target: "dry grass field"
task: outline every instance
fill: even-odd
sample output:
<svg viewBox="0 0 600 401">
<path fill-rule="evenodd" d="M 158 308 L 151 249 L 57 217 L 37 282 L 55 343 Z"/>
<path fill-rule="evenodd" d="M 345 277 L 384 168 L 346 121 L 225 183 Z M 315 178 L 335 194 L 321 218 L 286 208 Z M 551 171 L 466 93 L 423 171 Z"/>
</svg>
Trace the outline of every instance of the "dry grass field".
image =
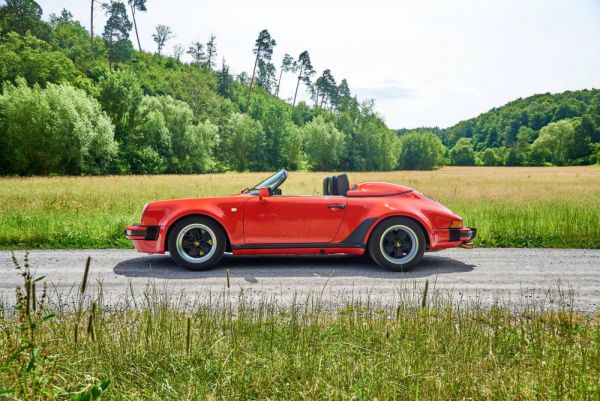
<svg viewBox="0 0 600 401">
<path fill-rule="evenodd" d="M 463 217 L 466 223 L 479 229 L 478 246 L 501 247 L 557 247 L 600 248 L 600 166 L 585 167 L 531 168 L 449 167 L 430 172 L 408 171 L 361 173 L 349 173 L 351 182 L 370 181 L 386 181 L 408 185 L 443 203 Z M 147 201 L 172 198 L 217 196 L 235 193 L 262 180 L 268 173 L 228 173 L 207 175 L 190 175 L 21 178 L 0 178 L 0 248 L 91 248 L 130 247 L 129 242 L 122 237 L 122 229 L 126 224 L 138 221 L 142 207 Z M 325 173 L 292 172 L 283 187 L 283 193 L 320 194 Z"/>
</svg>

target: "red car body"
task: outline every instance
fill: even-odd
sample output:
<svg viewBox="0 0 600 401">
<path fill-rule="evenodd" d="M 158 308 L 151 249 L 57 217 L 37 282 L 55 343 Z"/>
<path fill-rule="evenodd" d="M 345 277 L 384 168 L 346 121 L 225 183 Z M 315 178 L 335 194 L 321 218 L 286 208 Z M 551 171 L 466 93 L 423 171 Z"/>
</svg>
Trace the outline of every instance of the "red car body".
<svg viewBox="0 0 600 401">
<path fill-rule="evenodd" d="M 231 252 L 235 255 L 262 254 L 352 254 L 359 255 L 365 253 L 371 233 L 378 224 L 387 219 L 400 216 L 414 221 L 422 228 L 426 239 L 426 251 L 435 251 L 469 244 L 477 230 L 462 226 L 462 219 L 446 207 L 417 191 L 402 185 L 380 182 L 366 182 L 351 186 L 344 196 L 319 196 L 273 195 L 260 189 L 222 197 L 168 200 L 151 202 L 143 209 L 140 223 L 126 227 L 126 237 L 132 240 L 136 250 L 143 253 L 162 254 L 168 251 L 168 240 L 171 229 L 176 222 L 189 216 L 203 216 L 219 224 L 227 235 L 226 252 Z"/>
</svg>

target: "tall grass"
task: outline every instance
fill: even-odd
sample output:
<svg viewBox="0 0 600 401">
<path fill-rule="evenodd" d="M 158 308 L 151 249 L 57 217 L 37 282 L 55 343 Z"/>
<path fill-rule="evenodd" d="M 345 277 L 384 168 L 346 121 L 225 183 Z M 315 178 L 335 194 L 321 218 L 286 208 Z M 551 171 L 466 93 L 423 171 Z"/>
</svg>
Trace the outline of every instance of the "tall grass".
<svg viewBox="0 0 600 401">
<path fill-rule="evenodd" d="M 495 247 L 553 247 L 600 248 L 600 169 L 596 166 L 554 168 L 446 168 L 431 172 L 412 172 L 350 173 L 351 181 L 386 181 L 408 185 L 438 200 L 464 217 L 466 224 L 479 228 L 477 245 Z M 39 178 L 0 178 L 0 247 L 5 249 L 30 248 L 88 248 L 129 247 L 131 243 L 122 237 L 124 225 L 138 221 L 142 206 L 146 201 L 171 198 L 221 196 L 238 192 L 243 188 L 260 181 L 267 173 L 222 174 L 185 176 L 138 176 Z M 284 194 L 317 194 L 321 192 L 324 173 L 293 172 L 283 187 Z"/>
<path fill-rule="evenodd" d="M 155 400 L 178 399 L 299 399 L 356 400 L 420 399 L 424 400 L 489 399 L 598 400 L 600 392 L 600 316 L 575 313 L 565 308 L 552 311 L 526 308 L 511 312 L 502 307 L 482 308 L 474 304 L 461 309 L 448 298 L 433 296 L 428 284 L 414 294 L 402 294 L 397 306 L 381 308 L 369 303 L 349 302 L 343 307 L 331 311 L 319 298 L 304 299 L 284 308 L 271 301 L 252 303 L 242 295 L 232 298 L 227 287 L 221 296 L 191 305 L 167 301 L 169 297 L 151 286 L 140 295 L 142 302 L 116 309 L 102 308 L 101 288 L 96 288 L 95 297 L 76 295 L 75 307 L 56 311 L 51 316 L 46 303 L 39 303 L 32 320 L 28 320 L 22 296 L 15 313 L 6 313 L 0 320 L 0 392 L 22 399 L 93 399 L 92 394 L 118 400 L 143 399 Z M 75 328 L 85 320 L 88 329 L 80 331 L 78 341 L 74 341 Z M 38 322 L 34 342 L 29 335 L 30 321 Z M 26 284 L 38 279 L 30 275 L 24 276 Z M 42 329 L 38 316 L 46 316 Z M 28 369 L 34 354 L 36 348 L 34 366 Z"/>
</svg>

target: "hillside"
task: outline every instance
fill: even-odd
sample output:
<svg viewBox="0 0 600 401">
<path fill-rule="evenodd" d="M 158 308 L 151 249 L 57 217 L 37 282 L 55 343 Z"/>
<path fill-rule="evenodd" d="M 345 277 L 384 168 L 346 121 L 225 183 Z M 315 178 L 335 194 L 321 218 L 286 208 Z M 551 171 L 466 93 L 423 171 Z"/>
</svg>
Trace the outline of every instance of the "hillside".
<svg viewBox="0 0 600 401">
<path fill-rule="evenodd" d="M 569 91 L 556 94 L 540 94 L 518 99 L 448 128 L 422 128 L 411 130 L 401 129 L 397 131 L 399 135 L 415 132 L 430 131 L 437 135 L 450 150 L 449 161 L 456 165 L 485 164 L 484 155 L 487 148 L 487 161 L 495 164 L 522 165 L 550 162 L 554 164 L 588 164 L 598 160 L 597 152 L 600 140 L 600 89 Z M 549 134 L 548 138 L 532 148 L 542 131 Z M 456 159 L 452 159 L 452 149 L 458 145 Z M 560 147 L 564 154 L 554 157 L 550 154 L 558 152 Z"/>
<path fill-rule="evenodd" d="M 353 96 L 346 80 L 336 81 L 330 68 L 318 75 L 313 69 L 308 50 L 294 58 L 285 53 L 280 65 L 271 59 L 276 42 L 264 29 L 247 52 L 255 54 L 255 66 L 234 77 L 225 62 L 226 52 L 217 48 L 219 37 L 211 36 L 206 43 L 195 42 L 184 48 L 176 46 L 170 56 L 164 55 L 171 28 L 159 25 L 156 32 L 157 53 L 134 49 L 135 38 L 129 9 L 124 2 L 115 1 L 103 6 L 108 19 L 101 36 L 93 35 L 66 10 L 44 22 L 40 6 L 32 0 L 14 0 L 0 7 L 0 163 L 0 175 L 46 175 L 194 173 L 229 171 L 262 171 L 280 168 L 312 170 L 391 170 L 397 167 L 396 139 L 369 102 L 361 103 Z M 279 99 L 295 95 L 279 93 L 279 80 L 291 80 L 312 93 L 311 103 Z M 190 55 L 192 62 L 182 62 L 183 52 Z"/>
</svg>

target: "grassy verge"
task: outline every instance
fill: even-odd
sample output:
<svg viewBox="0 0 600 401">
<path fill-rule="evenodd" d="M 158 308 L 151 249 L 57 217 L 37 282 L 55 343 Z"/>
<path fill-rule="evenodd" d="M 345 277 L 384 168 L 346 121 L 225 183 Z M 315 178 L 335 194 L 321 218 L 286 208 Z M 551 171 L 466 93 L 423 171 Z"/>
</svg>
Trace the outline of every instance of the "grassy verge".
<svg viewBox="0 0 600 401">
<path fill-rule="evenodd" d="M 351 182 L 378 180 L 401 183 L 412 187 L 438 200 L 464 217 L 466 224 L 479 228 L 478 246 L 495 247 L 553 247 L 600 248 L 600 169 L 596 166 L 553 168 L 446 168 L 432 172 L 350 173 Z M 139 215 L 145 202 L 152 200 L 187 197 L 219 196 L 234 193 L 261 180 L 266 173 L 227 174 L 188 176 L 138 176 L 51 178 L 0 178 L 0 248 L 90 248 L 129 247 L 131 243 L 122 237 L 122 229 L 127 224 L 139 221 Z M 324 173 L 294 172 L 283 186 L 284 194 L 320 194 Z"/>
<path fill-rule="evenodd" d="M 24 284 L 18 292 L 16 314 L 0 306 L 0 394 L 23 399 L 68 399 L 87 394 L 115 400 L 136 399 L 162 400 L 169 399 L 307 399 L 362 400 L 413 399 L 418 400 L 491 399 L 597 400 L 600 396 L 600 322 L 597 315 L 581 315 L 565 309 L 550 311 L 524 309 L 510 312 L 503 308 L 460 308 L 440 298 L 431 299 L 425 287 L 416 299 L 409 297 L 394 308 L 381 309 L 368 304 L 349 303 L 343 308 L 325 312 L 326 307 L 316 299 L 283 309 L 271 302 L 249 305 L 242 298 L 230 299 L 226 288 L 221 298 L 186 306 L 172 304 L 151 289 L 144 293 L 143 302 L 116 310 L 102 310 L 102 293 L 88 298 L 83 284 L 67 311 L 50 312 L 46 307 L 48 294 L 25 265 L 18 270 L 23 274 Z"/>
</svg>

